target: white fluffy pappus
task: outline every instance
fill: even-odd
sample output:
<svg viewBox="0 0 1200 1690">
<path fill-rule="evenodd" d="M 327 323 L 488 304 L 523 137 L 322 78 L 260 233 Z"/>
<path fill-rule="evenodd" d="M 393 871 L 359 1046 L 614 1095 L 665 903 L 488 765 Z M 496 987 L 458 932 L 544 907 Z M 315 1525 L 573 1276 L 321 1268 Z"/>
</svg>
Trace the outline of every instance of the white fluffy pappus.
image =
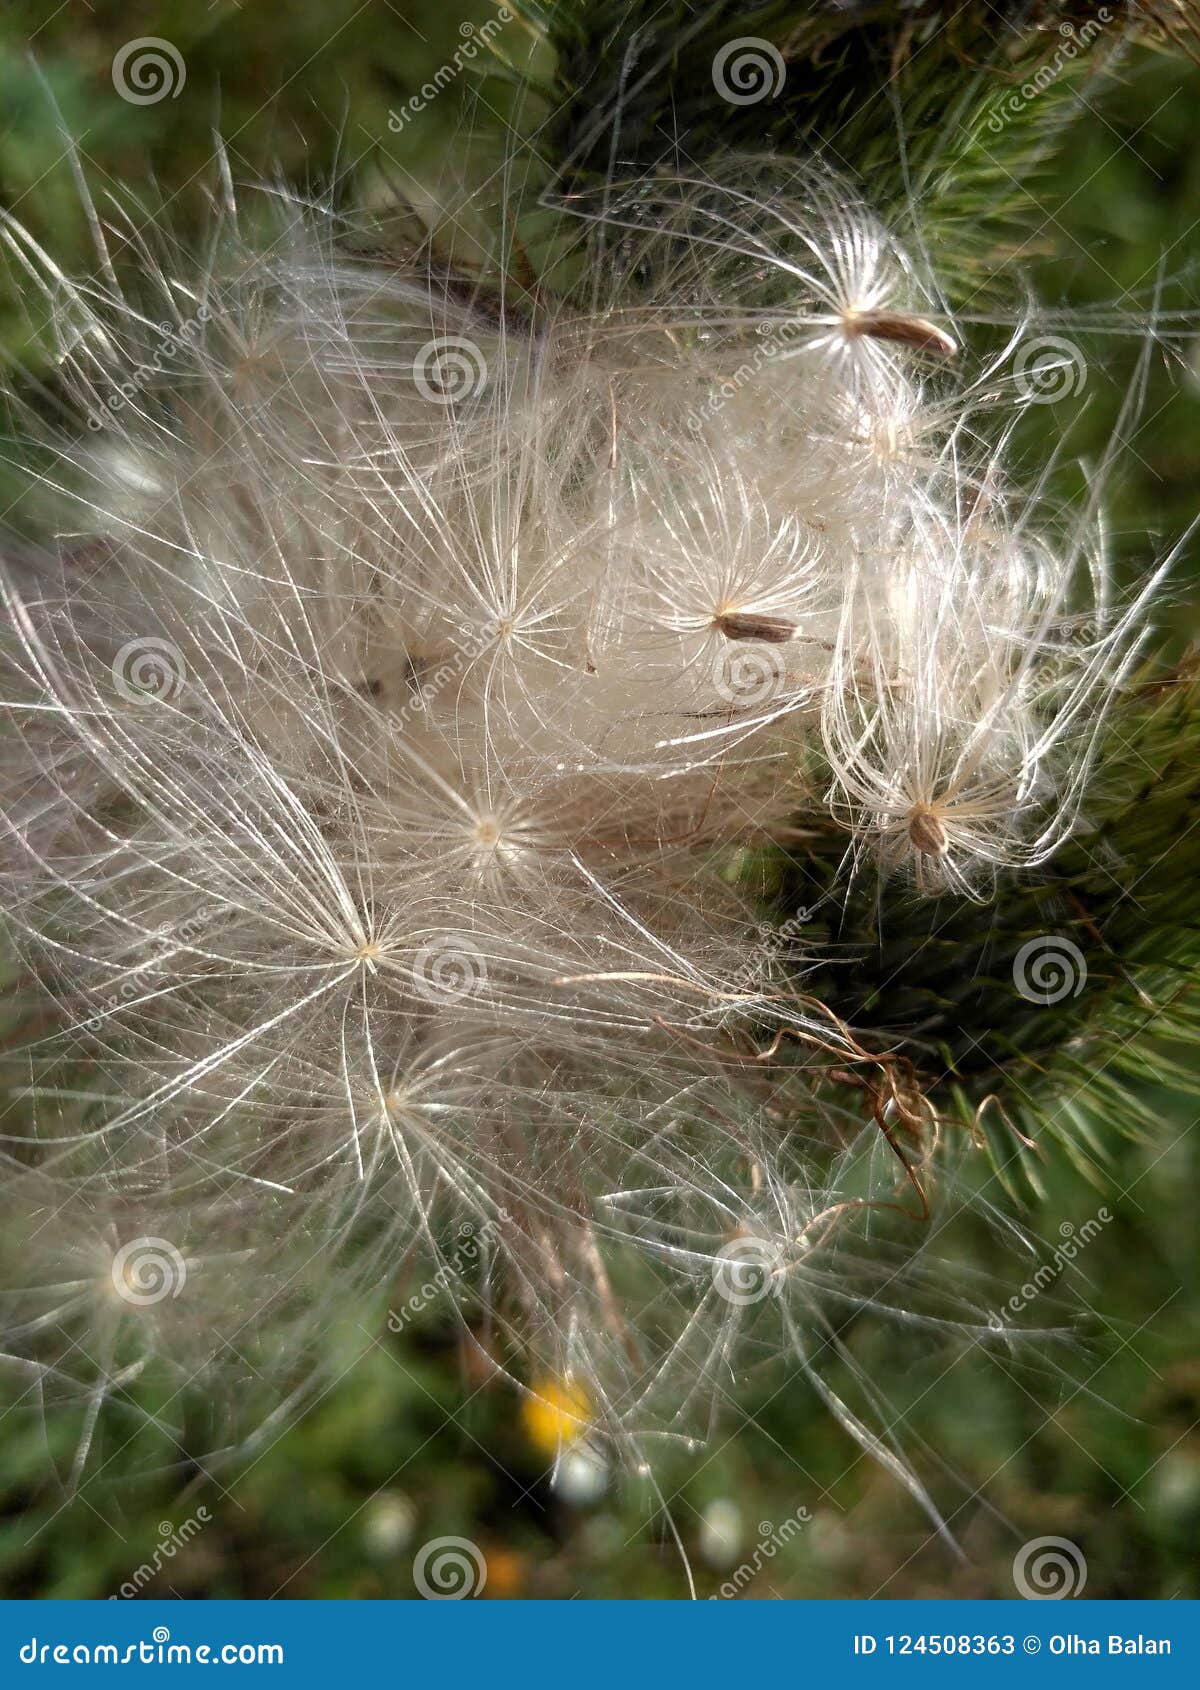
<svg viewBox="0 0 1200 1690">
<path fill-rule="evenodd" d="M 835 1336 L 837 1312 L 859 1307 L 978 1340 L 989 1335 L 982 1294 L 943 1286 L 925 1254 L 878 1237 L 882 1216 L 919 1228 L 937 1123 L 903 1064 L 799 989 L 804 946 L 779 975 L 742 862 L 810 816 L 845 828 L 854 862 L 908 875 L 919 891 L 983 897 L 998 873 L 1043 862 L 1076 823 L 1107 700 L 1131 661 L 1146 595 L 1082 644 L 1062 632 L 1081 586 L 1102 578 L 1083 521 L 1059 542 L 1008 489 L 979 412 L 1001 390 L 953 369 L 962 336 L 900 246 L 833 176 L 742 160 L 721 179 L 659 175 L 568 206 L 608 240 L 567 298 L 522 301 L 407 258 L 356 257 L 332 213 L 280 200 L 275 242 L 246 245 L 225 194 L 204 270 L 179 277 L 136 235 L 149 295 L 127 296 L 104 252 L 98 280 L 75 284 L 10 220 L 3 237 L 57 329 L 60 423 L 24 408 L 40 496 L 58 511 L 55 541 L 13 550 L 5 569 L 4 888 L 33 1031 L 17 1053 L 2 1152 L 28 1265 L 2 1303 L 11 1364 L 40 1391 L 75 1381 L 87 1405 L 78 1471 L 106 1396 L 122 1397 L 157 1349 L 194 1378 L 257 1337 L 289 1381 L 339 1315 L 380 1307 L 408 1251 L 431 1261 L 493 1365 L 519 1383 L 564 1377 L 634 1467 L 656 1438 L 701 1432 L 752 1321 L 761 1353 L 788 1348 L 855 1437 L 937 1512 L 880 1421 L 879 1395 Z M 148 1304 L 80 1268 L 133 1241 L 166 1242 L 188 1271 L 177 1294 Z M 823 1353 L 858 1381 L 858 1408 L 824 1380 Z"/>
</svg>

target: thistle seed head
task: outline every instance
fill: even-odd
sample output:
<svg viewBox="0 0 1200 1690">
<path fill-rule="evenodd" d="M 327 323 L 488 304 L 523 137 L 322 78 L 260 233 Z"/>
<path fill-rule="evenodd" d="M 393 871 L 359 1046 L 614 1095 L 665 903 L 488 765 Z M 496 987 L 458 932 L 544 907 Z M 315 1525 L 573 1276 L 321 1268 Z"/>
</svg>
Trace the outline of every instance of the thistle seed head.
<svg viewBox="0 0 1200 1690">
<path fill-rule="evenodd" d="M 316 1364 L 331 1323 L 380 1299 L 414 1248 L 465 1325 L 482 1303 L 520 1380 L 575 1380 L 591 1440 L 607 1437 L 640 1470 L 650 1441 L 703 1418 L 743 1326 L 790 1350 L 828 1396 L 805 1343 L 854 1306 L 905 1316 L 934 1289 L 940 1328 L 984 1329 L 917 1248 L 908 1266 L 875 1250 L 871 1215 L 912 1211 L 930 1120 L 882 1040 L 848 1028 L 798 985 L 816 941 L 771 948 L 759 939 L 770 849 L 808 829 L 845 828 L 853 867 L 910 875 L 921 890 L 983 899 L 1000 873 L 1045 862 L 1080 816 L 1107 706 L 1132 661 L 1145 594 L 1083 645 L 1059 637 L 1069 600 L 1104 571 L 1082 521 L 1064 539 L 1007 485 L 1002 447 L 976 450 L 1004 394 L 947 366 L 958 346 L 914 260 L 836 177 L 741 159 L 712 176 L 661 173 L 563 208 L 591 222 L 577 293 L 516 308 L 406 260 L 356 258 L 320 210 L 284 205 L 278 241 L 248 249 L 223 193 L 198 271 L 180 277 L 166 236 L 132 300 L 104 278 L 73 286 L 13 222 L 4 232 L 63 329 L 61 388 L 80 414 L 74 441 L 14 397 L 42 488 L 74 542 L 9 559 L 0 573 L 5 629 L 2 894 L 44 1026 L 24 1054 L 7 1207 L 24 1218 L 5 1351 L 42 1383 L 77 1383 L 86 1427 L 153 1352 L 190 1357 L 262 1317 L 277 1372 L 285 1355 Z M 180 1253 L 188 1283 L 150 1316 L 95 1267 L 142 1233 Z M 164 363 L 152 337 L 190 299 L 205 302 Z M 846 1429 L 897 1467 L 890 1448 L 836 1397 Z M 109 402 L 129 373 L 149 388 L 138 405 Z"/>
</svg>

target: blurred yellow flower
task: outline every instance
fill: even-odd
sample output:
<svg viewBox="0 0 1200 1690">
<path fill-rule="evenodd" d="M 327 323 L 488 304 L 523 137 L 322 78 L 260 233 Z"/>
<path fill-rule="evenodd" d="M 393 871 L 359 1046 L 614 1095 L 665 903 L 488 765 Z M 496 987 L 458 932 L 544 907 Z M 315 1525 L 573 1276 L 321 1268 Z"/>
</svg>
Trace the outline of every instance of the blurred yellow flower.
<svg viewBox="0 0 1200 1690">
<path fill-rule="evenodd" d="M 586 1432 L 591 1409 L 589 1400 L 577 1382 L 550 1378 L 536 1382 L 522 1404 L 522 1421 L 527 1435 L 536 1447 L 547 1454 L 554 1454 L 573 1443 Z"/>
</svg>

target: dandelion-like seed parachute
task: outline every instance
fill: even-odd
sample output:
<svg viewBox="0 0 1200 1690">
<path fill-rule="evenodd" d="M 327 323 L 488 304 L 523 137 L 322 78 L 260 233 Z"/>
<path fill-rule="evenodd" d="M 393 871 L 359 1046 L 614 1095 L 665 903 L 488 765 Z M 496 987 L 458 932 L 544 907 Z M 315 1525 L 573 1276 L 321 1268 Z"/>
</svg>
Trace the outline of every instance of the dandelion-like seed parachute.
<svg viewBox="0 0 1200 1690">
<path fill-rule="evenodd" d="M 127 298 L 106 260 L 98 283 L 71 285 L 17 224 L 3 225 L 9 251 L 53 308 L 70 427 L 26 410 L 59 539 L 7 558 L 3 877 L 29 1008 L 5 1134 L 6 1204 L 23 1218 L 19 1269 L 2 1303 L 11 1364 L 40 1390 L 75 1386 L 87 1404 L 79 1467 L 101 1410 L 160 1352 L 192 1379 L 266 1355 L 270 1378 L 317 1360 L 330 1321 L 385 1291 L 407 1251 L 421 1250 L 466 1311 L 490 1310 L 492 1362 L 520 1382 L 563 1379 L 598 1437 L 642 1465 L 656 1438 L 702 1434 L 746 1329 L 793 1352 L 851 1432 L 934 1508 L 874 1416 L 878 1396 L 863 1378 L 857 1407 L 825 1381 L 818 1355 L 839 1354 L 837 1315 L 859 1307 L 986 1337 L 983 1294 L 943 1286 L 918 1240 L 939 1121 L 889 1039 L 849 1025 L 802 989 L 808 949 L 766 947 L 748 860 L 814 810 L 843 829 L 856 871 L 907 875 L 916 889 L 983 898 L 999 872 L 1044 862 L 1079 814 L 1105 700 L 1136 649 L 1135 613 L 1105 616 L 1088 646 L 1059 637 L 1090 559 L 1082 533 L 1059 547 L 980 456 L 973 423 L 983 390 L 954 367 L 964 340 L 900 246 L 834 176 L 743 161 L 719 177 L 659 174 L 568 207 L 592 227 L 592 260 L 568 295 L 510 302 L 410 260 L 355 257 L 332 213 L 285 204 L 275 243 L 246 245 L 227 194 L 206 270 L 178 277 L 136 236 L 154 297 Z M 167 1296 L 109 1270 L 136 1240 L 159 1248 Z"/>
</svg>

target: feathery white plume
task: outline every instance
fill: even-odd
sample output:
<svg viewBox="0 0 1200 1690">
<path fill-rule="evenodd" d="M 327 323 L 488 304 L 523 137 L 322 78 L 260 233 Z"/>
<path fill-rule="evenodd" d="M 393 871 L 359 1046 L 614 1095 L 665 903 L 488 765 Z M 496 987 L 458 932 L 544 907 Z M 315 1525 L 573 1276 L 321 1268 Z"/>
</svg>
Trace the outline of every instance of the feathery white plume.
<svg viewBox="0 0 1200 1690">
<path fill-rule="evenodd" d="M 763 944 L 738 855 L 817 811 L 844 828 L 854 862 L 909 874 L 918 890 L 984 897 L 998 872 L 1043 862 L 1077 821 L 1105 702 L 1135 649 L 1134 617 L 1104 614 L 1087 644 L 1064 633 L 1088 550 L 1081 532 L 1059 546 L 979 447 L 993 374 L 958 375 L 960 334 L 897 242 L 830 175 L 738 161 L 721 180 L 659 175 L 567 206 L 612 236 L 566 301 L 515 304 L 413 263 L 353 257 L 326 213 L 283 203 L 275 239 L 256 251 L 220 211 L 208 269 L 176 277 L 131 226 L 149 291 L 127 298 L 110 267 L 77 285 L 11 220 L 3 237 L 58 326 L 60 389 L 77 424 L 24 415 L 58 540 L 7 566 L 3 883 L 35 1017 L 4 1142 L 9 1205 L 25 1214 L 25 1276 L 3 1302 L 13 1364 L 47 1387 L 83 1364 L 84 1456 L 99 1407 L 162 1348 L 191 1376 L 260 1331 L 268 1348 L 311 1357 L 338 1308 L 379 1297 L 408 1249 L 425 1251 L 465 1308 L 492 1307 L 492 1360 L 521 1380 L 569 1376 L 596 1423 L 641 1462 L 650 1437 L 695 1432 L 748 1320 L 770 1321 L 857 1437 L 924 1494 L 862 1412 L 832 1394 L 814 1360 L 846 1306 L 907 1317 L 934 1290 L 945 1329 L 985 1333 L 981 1301 L 938 1289 L 930 1262 L 865 1237 L 867 1218 L 921 1211 L 935 1123 L 902 1063 L 799 990 L 803 950 L 785 967 Z M 108 1269 L 138 1240 L 187 1283 L 150 1305 Z"/>
</svg>

